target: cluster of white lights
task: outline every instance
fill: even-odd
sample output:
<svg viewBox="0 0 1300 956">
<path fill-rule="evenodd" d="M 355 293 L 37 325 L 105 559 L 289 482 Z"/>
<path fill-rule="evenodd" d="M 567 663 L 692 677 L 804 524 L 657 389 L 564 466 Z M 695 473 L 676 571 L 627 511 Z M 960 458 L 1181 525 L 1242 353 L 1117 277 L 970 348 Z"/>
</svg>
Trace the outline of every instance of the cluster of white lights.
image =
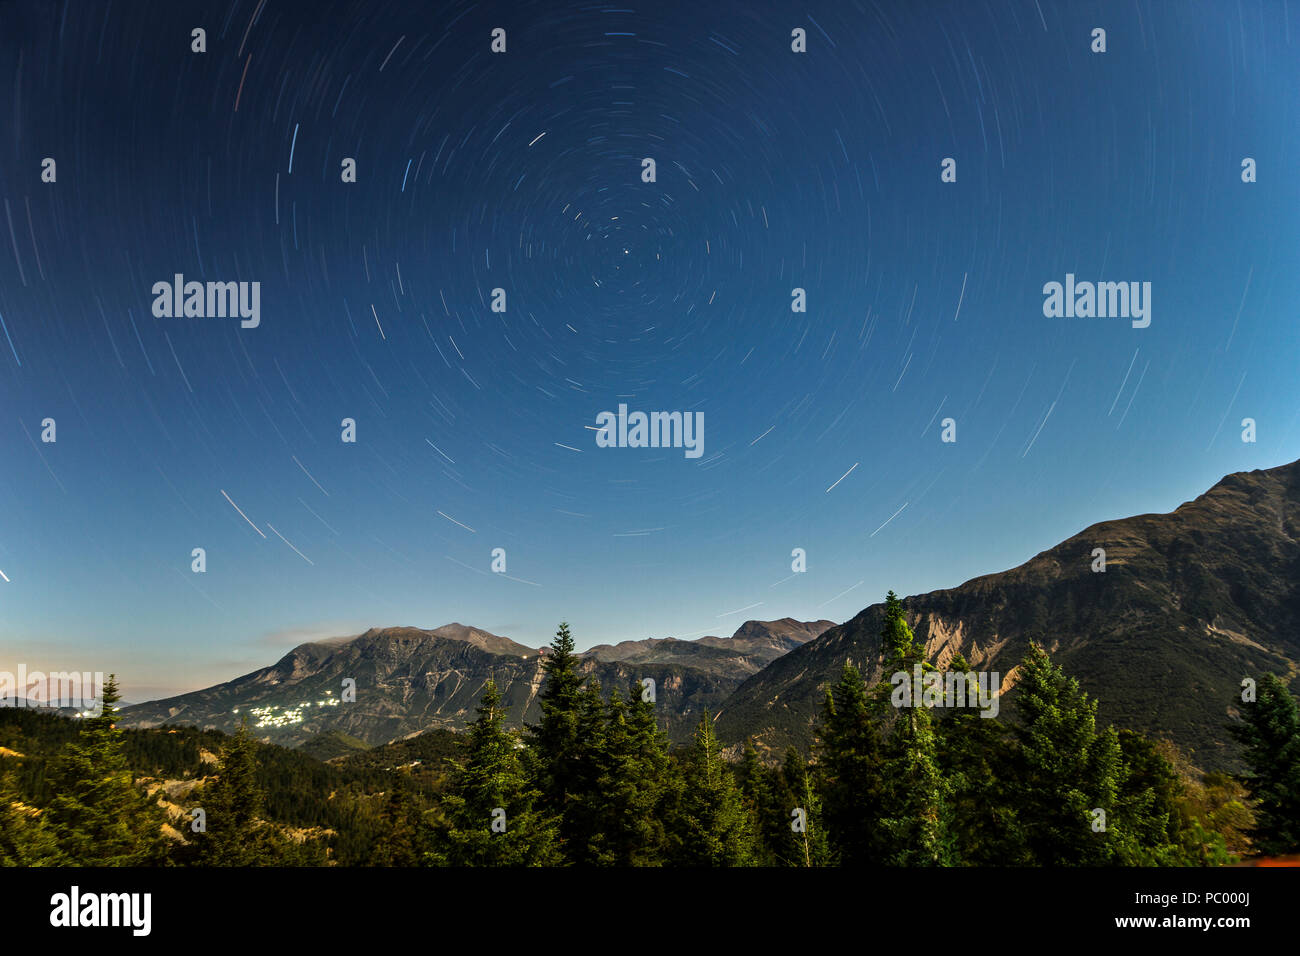
<svg viewBox="0 0 1300 956">
<path fill-rule="evenodd" d="M 282 728 L 301 723 L 305 716 L 304 712 L 315 706 L 316 708 L 337 707 L 340 701 L 332 696 L 332 692 L 326 690 L 326 697 L 314 702 L 308 701 L 289 706 L 275 705 L 267 705 L 253 708 L 249 711 L 255 719 L 254 727 L 259 729 L 266 728 Z M 239 714 L 239 708 L 234 708 L 231 714 Z"/>
</svg>

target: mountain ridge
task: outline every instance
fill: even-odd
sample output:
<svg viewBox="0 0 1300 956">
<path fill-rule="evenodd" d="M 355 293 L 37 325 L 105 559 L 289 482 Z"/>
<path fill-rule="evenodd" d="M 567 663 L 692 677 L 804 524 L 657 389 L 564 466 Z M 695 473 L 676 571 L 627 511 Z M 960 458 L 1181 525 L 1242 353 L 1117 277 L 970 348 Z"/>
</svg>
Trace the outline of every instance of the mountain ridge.
<svg viewBox="0 0 1300 956">
<path fill-rule="evenodd" d="M 122 709 L 123 725 L 142 727 L 181 724 L 231 731 L 246 717 L 258 735 L 289 746 L 301 746 L 321 734 L 343 735 L 376 746 L 434 729 L 460 729 L 473 719 L 487 679 L 497 681 L 510 727 L 538 720 L 537 698 L 544 674 L 544 652 L 477 628 L 454 623 L 431 629 L 408 627 L 373 628 L 352 637 L 303 642 L 274 663 L 217 685 Z M 744 677 L 757 672 L 781 647 L 797 646 L 828 622 L 785 621 L 744 623 L 742 640 L 735 646 L 721 648 L 689 641 L 656 641 L 620 643 L 632 659 L 603 659 L 593 649 L 578 655 L 578 671 L 600 682 L 604 691 L 638 692 L 641 678 L 653 678 L 664 725 L 673 739 L 685 740 L 702 710 L 715 710 Z M 355 681 L 356 701 L 343 702 L 344 679 Z"/>
<path fill-rule="evenodd" d="M 904 610 L 929 659 L 941 668 L 961 653 L 973 670 L 999 670 L 1009 703 L 1014 704 L 1015 669 L 1032 639 L 1042 643 L 1099 703 L 1099 720 L 1173 739 L 1208 770 L 1235 767 L 1235 753 L 1222 726 L 1235 712 L 1231 705 L 1243 678 L 1274 670 L 1294 679 L 1300 650 L 1300 467 L 1300 462 L 1227 475 L 1203 494 L 1167 513 L 1150 513 L 1098 522 L 1006 571 L 977 576 L 957 586 L 903 598 Z M 735 742 L 750 736 L 767 750 L 810 743 L 824 687 L 835 679 L 845 660 L 854 662 L 869 681 L 880 680 L 879 637 L 884 604 L 873 604 L 841 625 L 781 657 L 744 682 L 730 698 L 717 726 L 720 736 Z M 1095 571 L 1098 547 L 1104 550 L 1105 571 Z"/>
</svg>

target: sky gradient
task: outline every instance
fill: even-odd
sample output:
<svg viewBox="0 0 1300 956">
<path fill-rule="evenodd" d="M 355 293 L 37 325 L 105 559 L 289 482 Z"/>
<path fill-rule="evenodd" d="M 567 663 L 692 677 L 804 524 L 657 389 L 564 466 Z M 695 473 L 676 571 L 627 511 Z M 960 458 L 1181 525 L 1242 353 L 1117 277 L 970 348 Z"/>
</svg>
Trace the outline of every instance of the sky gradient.
<svg viewBox="0 0 1300 956">
<path fill-rule="evenodd" d="M 1300 299 L 1300 6 L 1277 3 L 901 3 L 418 4 L 241 0 L 229 3 L 0 3 L 0 573 L 0 666 L 118 671 L 129 701 L 201 687 L 270 663 L 299 641 L 384 626 L 465 623 L 539 646 L 567 619 L 579 646 L 649 637 L 729 634 L 747 618 L 847 619 L 885 594 L 926 592 L 1014 566 L 1097 521 L 1178 507 L 1227 474 L 1300 458 L 1297 304 Z M 237 318 L 155 317 L 151 287 L 180 273 L 188 280 L 260 282 L 260 325 L 244 329 Z M 596 447 L 596 415 L 628 408 L 704 413 L 704 451 Z M 1151 320 L 1044 317 L 1043 285 L 1081 280 L 1151 282 Z M 506 549 L 507 575 L 491 573 L 492 548 Z M 791 573 L 792 548 L 807 550 L 807 573 Z M 207 29 L 207 52 L 191 53 L 192 28 Z M 494 27 L 507 30 L 506 53 L 489 50 Z M 807 30 L 807 53 L 791 51 L 793 28 Z M 41 182 L 43 158 L 57 160 L 57 182 Z M 1242 158 L 1256 160 L 1258 182 L 1242 182 Z M 206 549 L 207 572 L 191 572 L 193 548 Z M 656 159 L 657 182 L 642 182 L 642 158 Z M 1242 418 L 1256 419 L 1257 442 L 1242 442 Z M 1091 52 L 1093 28 L 1106 29 L 1106 53 Z M 342 419 L 356 420 L 356 443 L 341 442 Z M 340 181 L 345 157 L 356 159 L 357 182 Z M 792 289 L 806 290 L 807 312 L 792 312 Z M 956 182 L 940 181 L 944 158 L 956 159 Z M 506 290 L 506 312 L 491 311 L 492 289 Z M 57 442 L 41 441 L 44 418 L 56 420 Z"/>
</svg>

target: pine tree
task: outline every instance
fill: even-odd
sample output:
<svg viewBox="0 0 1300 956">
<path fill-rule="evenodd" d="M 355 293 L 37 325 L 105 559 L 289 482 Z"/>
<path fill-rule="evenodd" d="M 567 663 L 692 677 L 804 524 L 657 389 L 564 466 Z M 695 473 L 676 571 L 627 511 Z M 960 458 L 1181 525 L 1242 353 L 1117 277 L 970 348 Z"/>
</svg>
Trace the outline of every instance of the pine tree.
<svg viewBox="0 0 1300 956">
<path fill-rule="evenodd" d="M 1256 849 L 1270 855 L 1300 852 L 1300 709 L 1283 681 L 1275 675 L 1267 674 L 1258 682 L 1256 701 L 1242 703 L 1242 722 L 1229 726 L 1229 731 L 1243 747 L 1242 756 L 1248 768 L 1242 780 L 1254 804 L 1256 818 L 1251 837 Z"/>
<path fill-rule="evenodd" d="M 912 630 L 906 622 L 906 615 L 902 602 L 891 589 L 887 594 L 886 598 L 881 635 L 881 656 L 884 663 L 886 680 L 893 669 L 906 669 L 910 672 L 911 665 L 924 662 L 924 649 L 918 645 Z"/>
<path fill-rule="evenodd" d="M 901 601 L 891 589 L 887 594 L 880 638 L 882 677 L 872 690 L 869 703 L 870 710 L 879 722 L 881 739 L 887 741 L 891 736 L 894 724 L 908 709 L 894 704 L 896 690 L 895 675 L 905 675 L 910 688 L 917 666 L 923 677 L 936 669 L 925 657 L 924 647 L 916 638 L 906 619 L 906 613 Z M 911 710 L 920 710 L 922 701 L 913 701 Z"/>
<path fill-rule="evenodd" d="M 776 775 L 760 761 L 752 740 L 746 740 L 740 762 L 735 769 L 735 775 L 745 805 L 751 819 L 751 830 L 755 836 L 755 861 L 760 865 L 769 866 L 778 864 L 789 850 L 788 844 L 790 811 L 793 806 L 783 807 L 777 798 Z"/>
<path fill-rule="evenodd" d="M 102 708 L 96 716 L 79 718 L 77 741 L 67 744 L 50 767 L 50 781 L 54 797 L 45 815 L 63 853 L 74 866 L 128 866 L 153 865 L 164 861 L 166 849 L 162 828 L 164 817 L 155 800 L 136 786 L 124 752 L 123 732 L 116 727 L 117 713 L 115 706 L 120 700 L 115 675 L 110 675 L 101 691 Z"/>
<path fill-rule="evenodd" d="M 847 867 L 881 863 L 878 823 L 883 790 L 881 743 L 877 723 L 868 700 L 864 681 L 855 667 L 846 661 L 837 684 L 827 691 L 819 722 L 819 763 L 824 769 L 821 779 L 826 826 L 840 863 Z"/>
<path fill-rule="evenodd" d="M 573 791 L 578 768 L 580 745 L 578 730 L 580 693 L 583 680 L 577 669 L 578 659 L 567 623 L 561 623 L 543 664 L 545 677 L 539 703 L 542 714 L 539 724 L 528 728 L 531 747 L 535 756 L 540 788 L 546 808 L 553 814 L 560 815 L 567 809 L 568 797 Z"/>
<path fill-rule="evenodd" d="M 566 785 L 560 824 L 565 853 L 570 862 L 579 865 L 593 864 L 600 853 L 604 838 L 604 826 L 609 795 L 601 786 L 608 778 L 608 766 L 614 758 L 607 748 L 606 707 L 599 684 L 593 678 L 578 692 L 577 705 L 576 736 L 565 773 Z"/>
<path fill-rule="evenodd" d="M 635 828 L 639 844 L 632 854 L 632 861 L 640 865 L 664 865 L 667 861 L 667 836 L 665 822 L 670 805 L 680 791 L 680 782 L 677 776 L 678 765 L 670 759 L 667 735 L 657 721 L 654 703 L 646 699 L 639 684 L 633 685 L 628 701 L 627 720 L 631 763 L 630 767 L 638 797 L 635 803 Z"/>
<path fill-rule="evenodd" d="M 1110 828 L 1118 823 L 1115 809 L 1121 765 L 1118 737 L 1112 727 L 1100 733 L 1096 730 L 1096 703 L 1050 659 L 1040 645 L 1032 644 L 1021 668 L 1018 699 L 1016 807 L 1027 858 L 1016 862 L 1047 866 L 1074 865 L 1103 865 L 1112 861 L 1115 852 Z M 1104 811 L 1106 829 L 1093 829 L 1102 825 L 1095 811 Z"/>
<path fill-rule="evenodd" d="M 504 729 L 505 712 L 494 680 L 487 681 L 475 720 L 469 727 L 464 760 L 452 775 L 450 794 L 444 801 L 445 823 L 436 848 L 429 856 L 430 863 L 456 866 L 551 866 L 563 863 L 557 820 L 539 807 L 541 793 L 529 785 L 520 759 L 518 739 Z"/>
<path fill-rule="evenodd" d="M 947 787 L 938 765 L 936 739 L 930 714 L 923 707 L 913 706 L 904 711 L 894 725 L 883 766 L 884 792 L 881 808 L 880 827 L 887 845 L 883 863 L 896 866 L 948 865 L 951 861 L 946 801 Z"/>
<path fill-rule="evenodd" d="M 938 747 L 931 714 L 922 701 L 913 699 L 908 706 L 890 708 L 896 712 L 885 722 L 889 730 L 884 749 L 881 775 L 883 780 L 879 826 L 885 844 L 882 863 L 899 866 L 948 865 L 951 861 L 951 842 L 948 830 L 947 785 L 938 765 Z M 887 596 L 881 638 L 883 678 L 874 695 L 879 706 L 892 697 L 891 676 L 900 673 L 910 683 L 919 664 L 923 674 L 934 669 L 925 659 L 924 649 L 907 623 L 902 603 L 891 589 Z"/>
<path fill-rule="evenodd" d="M 999 720 L 982 716 L 979 704 L 969 698 L 964 707 L 958 705 L 947 718 L 936 722 L 938 764 L 944 769 L 949 789 L 946 805 L 950 816 L 949 831 L 953 838 L 952 858 L 955 865 L 996 866 L 1025 857 L 1023 850 L 1017 843 L 1018 827 L 1009 791 L 1014 789 L 1012 753 L 1007 726 Z M 952 672 L 968 673 L 970 665 L 958 654 L 949 665 Z"/>
<path fill-rule="evenodd" d="M 789 865 L 813 867 L 834 865 L 835 861 L 828 839 L 820 797 L 807 763 L 797 749 L 791 746 L 787 751 L 781 774 L 784 793 L 788 795 L 793 805 L 803 810 L 805 824 L 803 833 L 795 833 L 792 827 L 787 827 L 787 845 L 793 844 L 793 853 L 783 853 L 783 861 Z"/>
<path fill-rule="evenodd" d="M 611 696 L 605 710 L 606 721 L 601 734 L 601 745 L 597 754 L 598 774 L 590 797 L 594 811 L 591 818 L 592 830 L 587 840 L 587 862 L 600 865 L 623 866 L 662 865 L 665 840 L 662 811 L 668 761 L 662 737 L 655 725 L 652 705 L 636 699 L 629 705 L 616 690 Z"/>
<path fill-rule="evenodd" d="M 1184 839 L 1178 802 L 1185 789 L 1173 766 L 1159 752 L 1150 740 L 1133 731 L 1123 730 L 1118 735 L 1123 766 L 1115 808 L 1121 827 L 1116 837 L 1116 859 L 1121 865 L 1138 866 L 1192 865 L 1196 861 L 1184 860 L 1182 846 Z"/>
<path fill-rule="evenodd" d="M 281 835 L 264 818 L 265 793 L 258 779 L 260 768 L 257 742 L 249 732 L 246 718 L 223 748 L 214 774 L 215 780 L 205 785 L 198 797 L 204 812 L 205 831 L 187 833 L 191 846 L 186 858 L 196 865 L 208 867 L 244 867 L 285 865 L 298 860 L 292 841 Z"/>
<path fill-rule="evenodd" d="M 693 745 L 685 758 L 682 790 L 674 822 L 674 862 L 688 866 L 747 866 L 755 863 L 754 841 L 749 818 L 730 768 L 723 757 L 713 726 L 713 717 L 705 710 L 696 729 Z"/>
</svg>

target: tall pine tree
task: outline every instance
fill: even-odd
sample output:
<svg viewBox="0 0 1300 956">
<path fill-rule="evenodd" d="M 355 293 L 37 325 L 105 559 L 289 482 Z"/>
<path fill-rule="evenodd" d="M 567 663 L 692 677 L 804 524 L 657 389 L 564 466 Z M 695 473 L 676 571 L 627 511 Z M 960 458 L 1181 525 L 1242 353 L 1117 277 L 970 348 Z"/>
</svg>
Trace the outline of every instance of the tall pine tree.
<svg viewBox="0 0 1300 956">
<path fill-rule="evenodd" d="M 1113 727 L 1099 733 L 1096 728 L 1096 702 L 1080 689 L 1078 682 L 1055 665 L 1041 646 L 1033 643 L 1021 667 L 1017 703 L 1018 725 L 1015 732 L 1018 741 L 1016 801 L 1018 821 L 1026 859 L 1006 862 L 1045 866 L 1104 865 L 1113 861 L 1114 844 L 1110 835 L 1111 827 L 1117 824 L 1115 807 L 1122 764 L 1118 739 Z M 1102 819 L 1094 811 L 1105 813 L 1104 830 Z"/>
<path fill-rule="evenodd" d="M 675 815 L 673 836 L 675 863 L 688 866 L 747 866 L 755 864 L 755 848 L 751 822 L 730 767 L 724 758 L 713 727 L 713 717 L 705 710 L 696 729 L 693 745 L 685 757 L 683 785 Z"/>
<path fill-rule="evenodd" d="M 519 754 L 519 739 L 504 729 L 505 712 L 494 680 L 487 681 L 475 721 L 469 726 L 465 757 L 454 773 L 450 785 L 450 794 L 444 801 L 445 823 L 429 860 L 435 864 L 458 866 L 550 866 L 562 863 L 557 820 L 538 806 L 542 794 L 529 784 Z"/>
<path fill-rule="evenodd" d="M 741 760 L 734 772 L 751 820 L 751 830 L 755 835 L 756 861 L 759 865 L 770 866 L 782 862 L 789 849 L 788 845 L 790 811 L 794 804 L 784 808 L 778 796 L 778 775 L 763 764 L 751 740 L 747 739 L 743 748 Z"/>
<path fill-rule="evenodd" d="M 136 785 L 125 754 L 123 732 L 116 727 L 119 693 L 115 675 L 110 675 L 101 691 L 102 708 L 96 716 L 79 718 L 77 740 L 66 745 L 52 763 L 49 777 L 54 799 L 45 815 L 58 840 L 60 850 L 74 866 L 129 866 L 156 865 L 164 860 L 167 848 L 162 829 L 164 817 L 155 800 Z"/>
<path fill-rule="evenodd" d="M 938 745 L 931 714 L 922 699 L 912 699 L 901 706 L 894 706 L 884 725 L 889 728 L 882 765 L 883 783 L 879 825 L 885 845 L 881 863 L 900 866 L 946 865 L 952 862 L 947 801 L 948 785 L 938 765 Z M 894 699 L 892 677 L 898 673 L 911 686 L 917 666 L 923 675 L 934 670 L 925 659 L 924 649 L 907 623 L 903 605 L 892 590 L 887 595 L 881 638 L 883 673 L 875 698 L 880 703 Z"/>
<path fill-rule="evenodd" d="M 796 748 L 791 746 L 787 751 L 781 774 L 783 786 L 782 791 L 794 806 L 804 811 L 804 828 L 802 832 L 795 832 L 792 825 L 787 827 L 786 843 L 794 851 L 782 854 L 782 862 L 793 866 L 813 867 L 834 865 L 835 860 L 829 843 L 820 797 L 808 764 Z"/>
<path fill-rule="evenodd" d="M 662 812 L 669 765 L 664 741 L 655 724 L 652 705 L 635 697 L 630 705 L 616 690 L 611 696 L 605 710 L 606 719 L 596 757 L 598 771 L 590 798 L 593 810 L 587 845 L 587 862 L 600 865 L 627 866 L 662 865 L 665 841 Z"/>
<path fill-rule="evenodd" d="M 576 736 L 563 775 L 566 782 L 560 825 L 566 855 L 570 862 L 579 865 L 593 865 L 601 853 L 609 794 L 601 788 L 607 777 L 607 768 L 612 756 L 607 747 L 606 706 L 599 683 L 592 678 L 578 692 L 577 707 Z"/>
<path fill-rule="evenodd" d="M 1123 768 L 1115 806 L 1121 828 L 1115 835 L 1116 861 L 1124 866 L 1158 866 L 1187 865 L 1193 862 L 1184 859 L 1182 846 L 1185 842 L 1178 803 L 1184 792 L 1184 787 L 1173 766 L 1159 753 L 1155 744 L 1134 731 L 1124 730 L 1118 733 Z"/>
<path fill-rule="evenodd" d="M 965 706 L 955 706 L 946 718 L 936 721 L 939 765 L 944 769 L 949 788 L 947 806 L 951 821 L 949 829 L 953 837 L 953 861 L 955 865 L 998 866 L 1025 856 L 1016 842 L 1019 832 L 1010 792 L 1015 789 L 1012 764 L 1013 752 L 1006 723 L 982 715 L 978 702 L 968 698 Z M 970 667 L 961 655 L 956 655 L 949 665 L 951 672 L 968 673 Z"/>
<path fill-rule="evenodd" d="M 1242 722 L 1228 726 L 1230 732 L 1242 746 L 1242 756 L 1248 768 L 1242 780 L 1255 805 L 1256 822 L 1251 837 L 1256 849 L 1268 855 L 1300 852 L 1300 709 L 1282 680 L 1275 675 L 1269 674 L 1258 682 L 1255 701 L 1241 704 Z"/>
<path fill-rule="evenodd" d="M 563 814 L 567 807 L 569 793 L 574 791 L 580 760 L 579 719 L 580 695 L 583 679 L 579 672 L 575 645 L 567 623 L 561 623 L 543 663 L 544 681 L 539 701 L 542 716 L 538 724 L 528 728 L 529 742 L 537 761 L 538 783 L 546 808 L 555 815 Z"/>
<path fill-rule="evenodd" d="M 823 769 L 821 780 L 826 824 L 840 863 L 847 867 L 880 864 L 882 852 L 878 824 L 884 785 L 882 774 L 883 757 L 878 723 L 869 702 L 863 677 L 851 663 L 846 662 L 837 683 L 827 691 L 819 722 L 819 764 Z"/>
</svg>

